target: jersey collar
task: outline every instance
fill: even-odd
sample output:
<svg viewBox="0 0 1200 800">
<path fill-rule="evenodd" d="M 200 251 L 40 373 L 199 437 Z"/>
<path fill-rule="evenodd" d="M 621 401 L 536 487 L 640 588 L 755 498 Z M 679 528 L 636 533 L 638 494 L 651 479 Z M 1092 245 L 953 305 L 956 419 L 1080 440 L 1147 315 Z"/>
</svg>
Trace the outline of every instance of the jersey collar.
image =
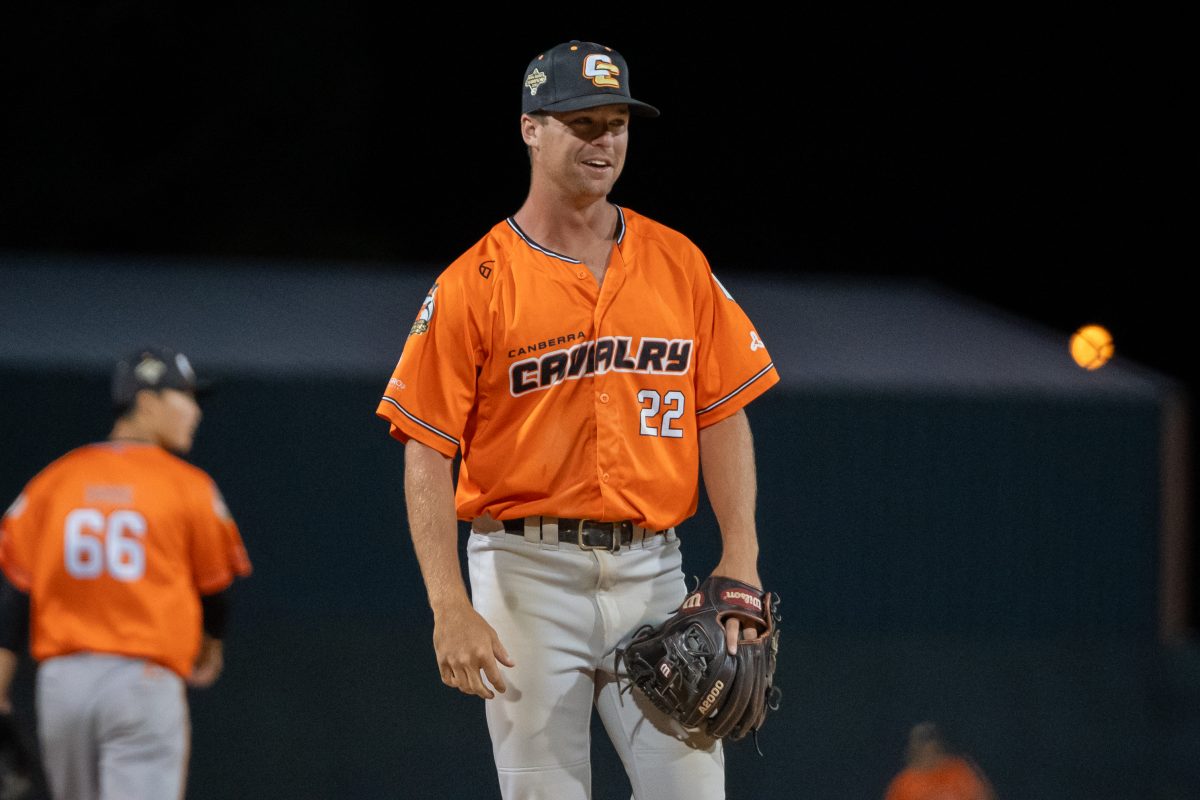
<svg viewBox="0 0 1200 800">
<path fill-rule="evenodd" d="M 531 248 L 550 257 L 574 264 L 579 264 L 581 261 L 562 254 L 540 245 L 525 233 L 511 216 L 506 219 L 507 223 L 518 236 Z M 614 239 L 619 248 L 626 233 L 626 223 L 623 208 L 614 204 L 618 214 L 618 221 Z"/>
</svg>

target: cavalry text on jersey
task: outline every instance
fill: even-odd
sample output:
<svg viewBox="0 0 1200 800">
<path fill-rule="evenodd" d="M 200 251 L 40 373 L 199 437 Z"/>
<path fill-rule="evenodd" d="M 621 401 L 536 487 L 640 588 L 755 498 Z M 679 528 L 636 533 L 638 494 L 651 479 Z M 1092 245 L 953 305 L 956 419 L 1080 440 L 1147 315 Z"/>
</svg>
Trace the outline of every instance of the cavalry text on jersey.
<svg viewBox="0 0 1200 800">
<path fill-rule="evenodd" d="M 556 350 L 545 355 L 516 362 L 510 366 L 510 393 L 515 397 L 529 392 L 548 388 L 561 382 L 610 372 L 685 374 L 690 368 L 693 345 L 693 339 L 668 339 L 642 337 L 635 349 L 632 337 L 612 336 L 581 342 L 569 348 Z"/>
</svg>

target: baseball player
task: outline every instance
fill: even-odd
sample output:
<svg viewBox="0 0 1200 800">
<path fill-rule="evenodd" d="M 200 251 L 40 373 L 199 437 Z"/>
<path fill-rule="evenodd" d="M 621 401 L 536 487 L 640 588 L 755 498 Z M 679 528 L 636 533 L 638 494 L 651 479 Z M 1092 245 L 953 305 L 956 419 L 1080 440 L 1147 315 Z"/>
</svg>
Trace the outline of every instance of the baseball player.
<svg viewBox="0 0 1200 800">
<path fill-rule="evenodd" d="M 885 800 L 994 800 L 994 791 L 980 769 L 967 757 L 951 754 L 936 724 L 928 721 L 914 726 L 910 731 L 906 751 L 906 766 L 890 783 L 885 795 Z"/>
<path fill-rule="evenodd" d="M 700 467 L 723 534 L 723 557 L 714 572 L 758 587 L 754 457 L 744 406 L 779 380 L 770 357 L 752 323 L 713 274 L 702 253 L 683 235 L 606 199 L 624 166 L 631 116 L 655 117 L 657 109 L 630 96 L 628 64 L 615 50 L 595 43 L 572 40 L 539 54 L 524 72 L 520 129 L 532 162 L 529 197 L 515 214 L 499 223 L 437 278 L 420 310 L 377 412 L 405 447 L 405 487 L 411 532 L 434 616 L 434 647 L 443 683 L 484 699 L 502 795 L 506 798 L 590 798 L 589 719 L 595 705 L 641 800 L 724 798 L 722 743 L 677 725 L 635 693 L 619 692 L 613 651 L 640 626 L 665 621 L 687 595 L 675 526 L 695 513 Z M 468 547 L 470 600 L 458 568 L 455 518 L 473 521 Z M 462 460 L 454 495 L 451 459 L 461 450 Z M 729 624 L 727 647 L 736 649 L 737 623 Z"/>
<path fill-rule="evenodd" d="M 0 707 L 7 712 L 17 652 L 28 639 L 38 667 L 36 694 L 39 735 L 48 782 L 54 798 L 159 800 L 183 796 L 191 733 L 184 685 L 210 687 L 224 666 L 222 640 L 228 612 L 228 589 L 234 577 L 249 575 L 251 568 L 237 528 L 210 476 L 178 456 L 189 452 L 201 414 L 195 398 L 197 379 L 185 355 L 163 348 L 144 348 L 117 365 L 111 386 L 117 417 L 108 441 L 79 447 L 52 463 L 30 481 L 0 522 Z"/>
</svg>

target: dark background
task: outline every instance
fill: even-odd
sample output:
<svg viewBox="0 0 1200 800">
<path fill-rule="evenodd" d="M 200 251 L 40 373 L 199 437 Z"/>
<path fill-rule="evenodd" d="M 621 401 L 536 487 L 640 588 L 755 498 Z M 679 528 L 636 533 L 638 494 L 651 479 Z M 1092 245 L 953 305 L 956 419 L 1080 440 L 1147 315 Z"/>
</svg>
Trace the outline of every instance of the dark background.
<svg viewBox="0 0 1200 800">
<path fill-rule="evenodd" d="M 571 36 L 609 43 L 629 59 L 633 94 L 663 109 L 661 119 L 633 121 L 629 158 L 612 199 L 683 231 L 702 247 L 718 272 L 924 277 L 1039 321 L 1067 336 L 1082 323 L 1099 322 L 1113 331 L 1118 353 L 1195 386 L 1191 296 L 1181 284 L 1195 249 L 1183 236 L 1183 219 L 1194 219 L 1195 132 L 1182 118 L 1187 92 L 1175 19 L 1131 18 L 1111 8 L 1029 14 L 905 14 L 883 19 L 858 9 L 781 18 L 746 7 L 660 22 L 629 6 L 565 12 L 553 6 L 510 5 L 483 19 L 463 9 L 375 12 L 347 4 L 240 5 L 230 10 L 140 2 L 52 3 L 5 15 L 0 30 L 0 252 L 210 257 L 223 267 L 242 256 L 356 263 L 374 269 L 446 264 L 524 200 L 529 166 L 517 132 L 518 86 L 530 57 Z M 845 555 L 836 536 L 796 555 L 808 615 L 795 628 L 789 707 L 762 766 L 739 754 L 731 775 L 766 789 L 771 772 L 875 791 L 899 764 L 899 738 L 916 706 L 942 720 L 1014 796 L 1046 794 L 1028 760 L 1050 741 L 1059 742 L 1059 796 L 1102 796 L 1106 778 L 1090 772 L 1086 753 L 1131 752 L 1131 783 L 1172 754 L 1162 721 L 1185 697 L 1171 681 L 1174 655 L 1153 649 L 1152 556 L 1113 550 L 1125 522 L 1098 517 L 1092 588 L 1119 588 L 1136 602 L 1105 608 L 1039 569 L 1076 566 L 1076 551 L 1054 552 L 1036 564 L 1020 561 L 1023 526 L 972 554 L 961 577 L 994 580 L 973 609 L 918 606 L 918 620 L 889 620 L 872 550 Z M 446 775 L 430 775 L 441 742 L 462 738 L 463 785 L 492 780 L 486 741 L 470 700 L 440 695 L 426 646 L 427 619 L 396 619 L 419 583 L 406 544 L 391 537 L 351 542 L 332 563 L 330 578 L 296 587 L 287 567 L 323 563 L 326 543 L 275 536 L 280 518 L 301 529 L 300 509 L 262 507 L 258 467 L 227 447 L 276 390 L 232 377 L 237 390 L 216 401 L 193 455 L 219 478 L 254 546 L 258 574 L 238 592 L 243 608 L 222 687 L 193 698 L 198 747 L 193 762 L 193 794 L 232 797 L 247 774 L 298 797 L 320 777 L 358 797 L 354 777 L 434 792 Z M 917 413 L 872 400 L 801 405 L 833 434 L 764 444 L 766 458 L 818 452 L 798 481 L 882 492 L 922 441 L 879 443 Z M 338 411 L 346 395 L 369 405 L 378 387 L 323 383 L 282 427 L 325 409 L 332 423 L 315 435 L 341 458 L 325 482 L 303 487 L 321 514 L 337 518 L 333 497 L 371 485 L 384 501 L 354 510 L 363 530 L 382 532 L 400 512 L 397 450 L 368 415 L 351 420 Z M 12 471 L 24 478 L 62 451 L 52 436 L 86 442 L 108 421 L 64 390 L 73 380 L 13 373 L 5 381 L 21 387 L 22 443 L 45 443 Z M 1156 418 L 1117 407 L 1090 418 L 1059 407 L 1036 430 L 1069 430 L 1071 467 L 1111 463 L 1126 439 L 1147 442 Z M 925 424 L 972 442 L 957 473 L 967 497 L 1015 435 L 1028 431 L 1029 408 L 1007 408 L 986 437 L 965 436 L 991 409 L 934 408 Z M 263 463 L 298 459 L 268 425 L 245 440 Z M 874 477 L 838 446 L 848 439 L 893 455 Z M 1073 486 L 1064 516 L 1130 486 Z M 837 527 L 843 510 L 806 494 L 805 515 Z M 296 763 L 322 739 L 349 743 L 326 759 Z M 378 572 L 362 585 L 359 571 L 395 559 L 397 582 Z M 267 746 L 225 750 L 268 724 Z M 762 496 L 788 497 L 793 485 L 775 473 Z M 394 727 L 359 745 L 357 724 Z M 429 725 L 428 737 L 412 742 L 406 715 Z M 770 397 L 752 415 L 795 411 Z M 990 625 L 978 641 L 961 641 L 978 617 Z M 1126 495 L 1130 520 L 1154 514 Z M 1118 444 L 1088 432 L 1097 418 Z M 783 522 L 787 511 L 774 505 L 760 513 Z M 459 716 L 420 716 L 451 704 Z M 1139 449 L 1140 481 L 1154 462 Z M 268 699 L 277 717 L 264 721 L 258 707 Z M 1129 574 L 1113 578 L 1108 567 L 1127 561 Z M 1037 584 L 1053 602 L 1021 590 Z M 373 440 L 352 453 L 341 442 Z M 1090 547 L 1086 525 L 1074 547 Z"/>
<path fill-rule="evenodd" d="M 1046 324 L 1067 336 L 1083 324 L 1100 323 L 1113 332 L 1117 353 L 1173 376 L 1195 392 L 1193 297 L 1181 283 L 1197 252 L 1183 225 L 1195 217 L 1196 127 L 1183 114 L 1189 96 L 1179 20 L 1136 15 L 1102 4 L 1083 13 L 1041 6 L 1036 13 L 824 11 L 775 17 L 744 8 L 722 14 L 679 13 L 666 20 L 614 10 L 601 16 L 546 7 L 489 9 L 482 15 L 451 9 L 379 12 L 354 3 L 240 4 L 234 11 L 143 2 L 55 3 L 20 12 L 0 33 L 5 113 L 0 132 L 0 250 L 119 254 L 284 257 L 304 259 L 444 265 L 522 203 L 529 165 L 517 129 L 520 84 L 527 62 L 543 49 L 573 36 L 610 43 L 628 57 L 633 94 L 664 111 L 657 120 L 634 120 L 627 164 L 612 199 L 688 233 L 718 270 L 926 277 Z M 1200 623 L 1200 601 L 1192 601 L 1192 625 Z"/>
<path fill-rule="evenodd" d="M 0 247 L 122 253 L 278 256 L 446 263 L 524 199 L 528 167 L 517 129 L 519 83 L 529 58 L 571 34 L 612 44 L 630 60 L 633 94 L 661 107 L 661 119 L 634 123 L 628 164 L 613 199 L 686 231 L 721 269 L 925 275 L 1069 331 L 1098 320 L 1113 330 L 1119 352 L 1188 378 L 1176 341 L 1189 307 L 1172 276 L 1195 255 L 1182 241 L 1182 221 L 1196 210 L 1187 188 L 1196 166 L 1184 120 L 1183 52 L 1172 47 L 1172 21 L 1131 18 L 1103 6 L 1081 15 L 1042 10 L 1035 16 L 819 17 L 714 16 L 651 26 L 645 19 L 585 24 L 539 7 L 447 21 L 372 14 L 353 4 L 239 5 L 236 11 L 189 10 L 150 2 L 52 3 L 4 31 L 4 179 L 0 187 Z"/>
</svg>

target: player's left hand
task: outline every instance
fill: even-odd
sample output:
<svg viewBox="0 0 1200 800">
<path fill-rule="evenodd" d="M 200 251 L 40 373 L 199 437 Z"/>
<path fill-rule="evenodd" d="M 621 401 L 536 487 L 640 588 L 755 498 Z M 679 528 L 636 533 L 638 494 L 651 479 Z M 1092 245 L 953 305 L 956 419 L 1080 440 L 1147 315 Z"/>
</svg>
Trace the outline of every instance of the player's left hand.
<svg viewBox="0 0 1200 800">
<path fill-rule="evenodd" d="M 737 642 L 741 639 L 752 639 L 757 638 L 758 632 L 756 628 L 751 626 L 741 627 L 740 621 L 735 618 L 731 618 L 725 621 L 726 643 L 726 650 L 731 655 L 736 655 L 737 649 Z"/>
<path fill-rule="evenodd" d="M 214 684 L 223 670 L 223 641 L 205 635 L 201 644 L 201 648 L 191 674 L 187 679 L 188 685 L 197 688 L 208 688 Z"/>
<path fill-rule="evenodd" d="M 760 589 L 762 588 L 762 583 L 755 566 L 748 566 L 722 560 L 713 571 L 712 575 L 732 578 Z M 757 638 L 758 632 L 754 626 L 747 626 L 742 629 L 741 620 L 735 617 L 730 617 L 725 621 L 726 649 L 730 655 L 736 655 L 738 639 L 750 639 Z"/>
<path fill-rule="evenodd" d="M 649 701 L 687 727 L 703 727 L 712 737 L 740 739 L 760 728 L 768 712 L 777 708 L 779 692 L 773 683 L 778 651 L 777 602 L 774 595 L 743 581 L 719 575 L 703 580 L 674 614 L 658 627 L 642 626 L 617 654 L 618 664 Z M 741 626 L 731 629 L 724 623 L 730 617 L 740 618 Z M 733 632 L 732 638 L 721 636 Z"/>
</svg>

